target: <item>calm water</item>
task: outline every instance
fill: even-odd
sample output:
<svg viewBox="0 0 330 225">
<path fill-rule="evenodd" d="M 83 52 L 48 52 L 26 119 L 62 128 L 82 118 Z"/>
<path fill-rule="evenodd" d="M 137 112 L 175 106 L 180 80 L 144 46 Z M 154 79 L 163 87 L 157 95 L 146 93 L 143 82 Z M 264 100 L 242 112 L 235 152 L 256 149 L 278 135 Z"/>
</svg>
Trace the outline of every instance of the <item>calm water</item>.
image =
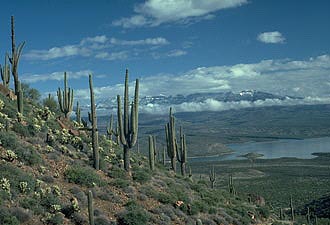
<svg viewBox="0 0 330 225">
<path fill-rule="evenodd" d="M 244 159 L 237 156 L 252 152 L 259 153 L 265 155 L 260 158 L 267 159 L 286 157 L 293 157 L 302 158 L 306 159 L 316 157 L 310 154 L 317 152 L 330 152 L 330 137 L 323 137 L 321 138 L 314 138 L 301 140 L 297 140 L 285 139 L 273 141 L 265 142 L 253 142 L 233 144 L 227 144 L 228 147 L 235 151 L 233 154 L 222 156 L 198 158 L 190 159 L 191 161 L 212 160 L 223 160 Z"/>
</svg>

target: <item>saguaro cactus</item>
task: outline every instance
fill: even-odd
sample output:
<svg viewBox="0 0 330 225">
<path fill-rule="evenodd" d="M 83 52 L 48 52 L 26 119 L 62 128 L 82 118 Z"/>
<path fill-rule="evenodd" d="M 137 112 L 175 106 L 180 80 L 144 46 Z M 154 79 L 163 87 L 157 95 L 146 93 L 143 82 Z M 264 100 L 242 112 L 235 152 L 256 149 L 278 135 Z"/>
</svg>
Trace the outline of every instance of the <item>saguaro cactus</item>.
<svg viewBox="0 0 330 225">
<path fill-rule="evenodd" d="M 212 170 L 210 170 L 209 175 L 209 179 L 211 183 L 211 187 L 213 190 L 215 182 L 216 178 L 216 174 L 214 168 L 214 166 L 212 166 Z"/>
<path fill-rule="evenodd" d="M 93 87 L 92 76 L 93 75 L 89 74 L 89 79 L 90 93 L 91 109 L 91 113 L 89 114 L 89 118 L 92 125 L 91 129 L 92 135 L 92 146 L 93 150 L 94 168 L 97 170 L 99 170 L 99 153 L 98 134 L 97 124 L 96 107 L 94 97 Z"/>
<path fill-rule="evenodd" d="M 236 194 L 235 188 L 233 182 L 233 178 L 231 174 L 229 177 L 229 186 L 228 184 L 229 189 L 229 193 L 233 195 L 237 195 Z"/>
<path fill-rule="evenodd" d="M 294 214 L 294 209 L 292 195 L 290 198 L 290 204 L 291 216 L 291 220 L 293 223 L 295 219 Z"/>
<path fill-rule="evenodd" d="M 172 108 L 170 108 L 169 118 L 169 122 L 165 125 L 165 134 L 167 146 L 167 153 L 169 158 L 170 158 L 171 164 L 171 168 L 175 173 L 176 171 L 176 152 L 177 145 L 176 141 L 175 122 L 174 116 L 172 114 Z"/>
<path fill-rule="evenodd" d="M 182 127 L 180 127 L 180 148 L 176 148 L 177 152 L 177 158 L 180 163 L 181 167 L 181 175 L 185 177 L 186 175 L 186 166 L 187 156 L 186 145 L 186 141 L 185 134 L 183 134 Z"/>
<path fill-rule="evenodd" d="M 88 208 L 89 220 L 89 224 L 91 225 L 95 225 L 94 220 L 94 211 L 93 200 L 93 196 L 92 191 L 89 190 L 88 193 Z"/>
<path fill-rule="evenodd" d="M 7 64 L 8 54 L 6 54 L 5 58 L 5 62 L 3 66 L 0 65 L 0 70 L 1 76 L 3 83 L 4 86 L 8 88 L 9 87 L 10 77 L 10 67 L 8 63 Z"/>
<path fill-rule="evenodd" d="M 64 74 L 64 88 L 63 93 L 59 87 L 57 93 L 58 98 L 58 102 L 60 107 L 61 112 L 64 113 L 65 117 L 65 118 L 69 118 L 71 111 L 72 113 L 73 107 L 73 90 L 67 87 L 68 82 L 67 81 L 67 76 L 65 71 Z"/>
<path fill-rule="evenodd" d="M 81 109 L 79 105 L 79 101 L 77 101 L 76 112 L 76 121 L 79 125 L 82 124 L 81 115 Z"/>
<path fill-rule="evenodd" d="M 139 81 L 140 80 L 136 79 L 134 100 L 131 104 L 131 109 L 129 113 L 129 92 L 128 81 L 129 83 L 128 74 L 128 70 L 126 70 L 125 80 L 124 103 L 124 118 L 122 118 L 121 99 L 120 95 L 117 95 L 117 99 L 118 109 L 117 113 L 118 117 L 119 134 L 121 143 L 123 145 L 124 155 L 123 153 L 124 163 L 124 169 L 128 172 L 130 172 L 130 163 L 129 152 L 132 147 L 136 144 L 138 133 L 138 103 Z"/>
<path fill-rule="evenodd" d="M 153 136 L 149 135 L 149 165 L 151 170 L 154 170 L 155 162 L 155 156 L 154 151 L 155 153 L 154 145 L 154 141 Z"/>
<path fill-rule="evenodd" d="M 14 20 L 14 16 L 11 16 L 11 34 L 12 50 L 12 54 L 9 60 L 12 66 L 11 68 L 12 70 L 12 74 L 14 78 L 14 84 L 15 92 L 16 96 L 18 93 L 18 85 L 19 81 L 18 76 L 18 64 L 22 51 L 23 48 L 25 44 L 25 42 L 20 43 L 16 49 L 15 39 Z"/>
</svg>

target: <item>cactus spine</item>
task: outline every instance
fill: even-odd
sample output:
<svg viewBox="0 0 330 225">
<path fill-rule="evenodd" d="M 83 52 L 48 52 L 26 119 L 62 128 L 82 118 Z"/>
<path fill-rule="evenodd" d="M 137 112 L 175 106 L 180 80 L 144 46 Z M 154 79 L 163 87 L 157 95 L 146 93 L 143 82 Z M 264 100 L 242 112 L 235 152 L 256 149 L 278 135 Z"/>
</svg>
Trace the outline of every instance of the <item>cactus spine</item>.
<svg viewBox="0 0 330 225">
<path fill-rule="evenodd" d="M 89 220 L 89 224 L 91 225 L 95 225 L 94 220 L 94 214 L 93 199 L 92 191 L 89 190 L 88 193 L 88 208 Z"/>
<path fill-rule="evenodd" d="M 172 114 L 172 108 L 170 108 L 169 118 L 169 122 L 165 125 L 165 134 L 167 146 L 167 153 L 171 161 L 171 168 L 175 173 L 176 171 L 176 151 L 177 145 L 176 141 L 175 124 L 175 120 L 173 115 Z"/>
<path fill-rule="evenodd" d="M 64 88 L 63 93 L 59 87 L 57 93 L 58 98 L 58 102 L 60 107 L 61 112 L 64 113 L 65 117 L 65 118 L 69 118 L 71 111 L 72 113 L 73 107 L 73 90 L 67 87 L 68 82 L 67 81 L 67 76 L 65 71 L 64 74 Z"/>
<path fill-rule="evenodd" d="M 180 163 L 181 167 L 181 175 L 185 177 L 186 175 L 186 166 L 187 156 L 186 145 L 186 141 L 185 134 L 183 134 L 182 127 L 180 127 L 180 148 L 177 148 L 177 158 Z"/>
<path fill-rule="evenodd" d="M 0 65 L 0 70 L 1 76 L 3 83 L 3 85 L 7 88 L 9 87 L 10 77 L 10 67 L 8 63 L 7 64 L 8 54 L 6 54 L 5 58 L 5 62 L 3 66 Z"/>
<path fill-rule="evenodd" d="M 89 79 L 90 93 L 91 109 L 91 113 L 89 113 L 89 118 L 92 125 L 91 129 L 92 133 L 92 146 L 93 150 L 94 168 L 97 170 L 99 170 L 99 152 L 98 133 L 97 124 L 96 107 L 94 98 L 93 85 L 92 76 L 93 75 L 89 74 Z"/>
<path fill-rule="evenodd" d="M 79 125 L 82 124 L 81 115 L 81 109 L 79 105 L 79 101 L 77 101 L 76 112 L 76 121 Z"/>
<path fill-rule="evenodd" d="M 12 50 L 12 54 L 9 60 L 12 66 L 11 69 L 13 70 L 11 71 L 14 79 L 14 82 L 15 94 L 18 95 L 18 87 L 19 83 L 18 74 L 18 64 L 22 51 L 23 48 L 25 44 L 25 42 L 20 43 L 16 49 L 15 39 L 14 20 L 14 16 L 11 16 L 11 34 Z"/>
<path fill-rule="evenodd" d="M 154 141 L 153 136 L 149 135 L 149 164 L 150 168 L 153 172 L 154 169 L 155 163 L 155 156 Z"/>
<path fill-rule="evenodd" d="M 20 113 L 20 116 L 23 116 L 23 92 L 21 87 L 21 83 L 18 81 L 17 99 L 17 105 L 18 113 Z"/>
<path fill-rule="evenodd" d="M 212 170 L 210 170 L 209 175 L 209 179 L 211 183 L 211 187 L 213 190 L 215 182 L 216 178 L 216 174 L 214 168 L 214 166 L 212 166 Z"/>
<path fill-rule="evenodd" d="M 130 163 L 129 152 L 132 147 L 136 144 L 138 133 L 138 99 L 139 85 L 139 81 L 140 80 L 136 79 L 134 100 L 131 105 L 131 112 L 129 112 L 129 98 L 128 75 L 128 70 L 126 70 L 125 80 L 124 103 L 124 118 L 122 118 L 121 100 L 120 95 L 117 95 L 118 113 L 117 111 L 119 131 L 120 141 L 123 146 L 124 150 L 124 169 L 128 172 L 130 172 Z"/>
</svg>

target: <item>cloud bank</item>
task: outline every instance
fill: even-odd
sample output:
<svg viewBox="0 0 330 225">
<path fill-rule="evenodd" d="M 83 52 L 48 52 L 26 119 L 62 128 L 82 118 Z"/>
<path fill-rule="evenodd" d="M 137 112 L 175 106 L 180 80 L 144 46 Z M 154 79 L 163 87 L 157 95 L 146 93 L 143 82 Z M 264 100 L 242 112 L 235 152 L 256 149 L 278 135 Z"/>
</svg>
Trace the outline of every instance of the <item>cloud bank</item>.
<svg viewBox="0 0 330 225">
<path fill-rule="evenodd" d="M 133 16 L 117 20 L 112 23 L 115 26 L 121 26 L 125 28 L 139 27 L 144 26 L 156 26 L 160 25 L 164 23 L 177 22 L 185 22 L 193 20 L 210 19 L 214 17 L 213 13 L 220 10 L 237 7 L 247 3 L 247 0 L 202 0 L 175 0 L 177 1 L 169 0 L 148 0 L 143 3 L 135 6 L 134 9 L 135 14 Z"/>
</svg>

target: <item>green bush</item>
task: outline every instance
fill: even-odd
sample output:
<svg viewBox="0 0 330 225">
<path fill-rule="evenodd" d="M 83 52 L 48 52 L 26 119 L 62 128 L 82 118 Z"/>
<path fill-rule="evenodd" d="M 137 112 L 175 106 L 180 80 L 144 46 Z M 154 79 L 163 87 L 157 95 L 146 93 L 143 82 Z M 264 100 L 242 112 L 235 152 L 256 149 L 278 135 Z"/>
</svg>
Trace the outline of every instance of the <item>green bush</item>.
<svg viewBox="0 0 330 225">
<path fill-rule="evenodd" d="M 18 122 L 17 122 L 13 124 L 12 130 L 24 137 L 29 137 L 35 134 L 33 131 L 33 129 L 29 126 L 25 126 Z"/>
<path fill-rule="evenodd" d="M 147 224 L 150 218 L 150 217 L 144 209 L 136 203 L 134 202 L 128 202 L 126 205 L 126 210 L 118 215 L 118 224 L 121 225 L 143 225 Z"/>
<path fill-rule="evenodd" d="M 95 170 L 89 167 L 83 167 L 79 165 L 78 165 L 71 167 L 65 171 L 65 176 L 68 180 L 69 182 L 77 184 L 82 185 L 89 187 L 98 186 L 103 186 L 107 183 L 105 181 L 101 179 L 99 175 L 95 172 Z"/>
<path fill-rule="evenodd" d="M 15 133 L 11 131 L 8 132 L 4 131 L 0 131 L 0 138 L 1 144 L 4 148 L 15 149 L 19 144 Z"/>
<path fill-rule="evenodd" d="M 263 207 L 260 206 L 256 208 L 257 211 L 260 216 L 264 218 L 269 218 L 270 214 L 270 209 L 269 211 L 268 207 L 263 206 Z"/>
<path fill-rule="evenodd" d="M 143 168 L 136 168 L 133 172 L 132 176 L 134 181 L 136 181 L 142 184 L 148 182 L 151 178 L 150 170 Z"/>
<path fill-rule="evenodd" d="M 112 178 L 118 178 L 125 179 L 127 178 L 127 174 L 125 170 L 115 166 L 108 172 L 108 176 Z"/>
<path fill-rule="evenodd" d="M 26 197 L 26 198 L 21 199 L 19 203 L 22 208 L 33 210 L 31 211 L 35 212 L 33 213 L 38 215 L 43 213 L 44 211 L 40 203 L 39 199 L 34 198 L 30 197 Z"/>
<path fill-rule="evenodd" d="M 3 225 L 19 225 L 20 223 L 18 219 L 10 213 L 8 209 L 3 207 L 1 207 L 0 210 L 0 224 Z"/>
<path fill-rule="evenodd" d="M 40 155 L 33 147 L 33 146 L 20 146 L 13 150 L 17 155 L 19 160 L 27 164 L 28 165 L 36 165 L 41 163 L 42 161 L 42 159 Z"/>
<path fill-rule="evenodd" d="M 27 184 L 28 184 L 26 193 L 29 193 L 34 190 L 35 186 L 35 179 L 29 174 L 18 168 L 14 166 L 9 163 L 1 163 L 0 166 L 0 178 L 7 178 L 9 181 L 11 185 L 11 192 L 14 198 L 19 192 L 20 194 L 20 190 L 19 186 L 20 182 L 27 182 Z"/>
<path fill-rule="evenodd" d="M 128 187 L 129 185 L 129 181 L 125 180 L 126 179 L 116 178 L 118 179 L 114 179 L 111 183 L 111 185 L 115 186 L 116 187 L 121 188 Z"/>
</svg>

